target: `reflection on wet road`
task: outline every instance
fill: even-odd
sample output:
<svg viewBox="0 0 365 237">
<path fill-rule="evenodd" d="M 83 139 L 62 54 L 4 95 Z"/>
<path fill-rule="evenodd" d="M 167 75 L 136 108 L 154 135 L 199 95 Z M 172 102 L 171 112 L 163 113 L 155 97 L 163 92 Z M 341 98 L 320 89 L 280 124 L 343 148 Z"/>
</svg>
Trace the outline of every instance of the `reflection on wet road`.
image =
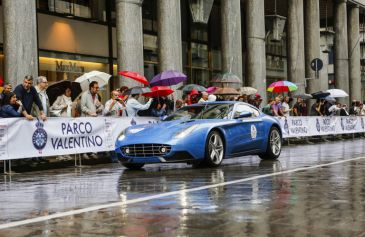
<svg viewBox="0 0 365 237">
<path fill-rule="evenodd" d="M 29 220 L 33 218 L 106 204 L 136 200 L 154 195 L 163 195 L 131 204 L 118 206 L 61 217 L 0 230 L 0 236 L 168 236 L 365 236 L 365 147 L 365 140 L 358 140 L 310 145 L 285 147 L 279 160 L 274 162 L 262 161 L 256 156 L 225 161 L 221 168 L 213 169 L 194 169 L 186 165 L 158 165 L 146 166 L 145 171 L 133 172 L 114 164 L 76 169 L 75 168 L 19 174 L 10 177 L 0 176 L 0 227 L 14 221 Z M 358 157 L 364 157 L 356 160 L 289 173 L 266 177 L 261 176 L 276 172 L 280 172 L 351 159 Z M 171 192 L 251 178 L 247 181 L 208 188 L 191 192 L 175 192 L 177 194 L 162 196 Z"/>
</svg>

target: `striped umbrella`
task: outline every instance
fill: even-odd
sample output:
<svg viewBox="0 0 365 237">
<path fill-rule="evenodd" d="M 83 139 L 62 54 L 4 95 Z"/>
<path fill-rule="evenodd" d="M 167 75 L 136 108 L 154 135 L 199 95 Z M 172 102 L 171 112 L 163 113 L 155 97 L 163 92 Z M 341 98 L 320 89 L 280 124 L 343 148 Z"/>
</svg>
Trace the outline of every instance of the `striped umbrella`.
<svg viewBox="0 0 365 237">
<path fill-rule="evenodd" d="M 273 83 L 268 87 L 267 92 L 277 93 L 290 92 L 295 91 L 299 88 L 293 83 L 288 81 L 278 81 Z"/>
</svg>

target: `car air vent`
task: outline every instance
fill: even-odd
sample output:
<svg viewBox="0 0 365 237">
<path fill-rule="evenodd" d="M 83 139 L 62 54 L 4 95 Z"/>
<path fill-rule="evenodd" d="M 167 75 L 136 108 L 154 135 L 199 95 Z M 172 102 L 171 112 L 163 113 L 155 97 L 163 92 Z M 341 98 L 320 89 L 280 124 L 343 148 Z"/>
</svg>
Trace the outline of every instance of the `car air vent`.
<svg viewBox="0 0 365 237">
<path fill-rule="evenodd" d="M 135 145 L 130 145 L 121 147 L 121 151 L 123 155 L 130 157 L 146 157 L 159 156 L 163 156 L 167 154 L 171 151 L 171 147 L 170 145 L 160 144 L 133 144 Z"/>
</svg>

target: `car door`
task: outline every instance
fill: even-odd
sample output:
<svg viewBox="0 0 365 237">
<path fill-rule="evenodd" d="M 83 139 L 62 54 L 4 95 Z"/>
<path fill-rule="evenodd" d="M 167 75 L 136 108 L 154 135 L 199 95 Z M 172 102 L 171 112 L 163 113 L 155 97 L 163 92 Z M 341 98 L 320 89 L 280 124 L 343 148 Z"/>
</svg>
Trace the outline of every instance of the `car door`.
<svg viewBox="0 0 365 237">
<path fill-rule="evenodd" d="M 251 117 L 243 118 L 237 118 L 238 121 L 235 125 L 234 134 L 233 132 L 234 140 L 234 153 L 248 151 L 258 149 L 262 143 L 264 137 L 263 124 L 262 120 L 260 116 L 260 112 L 255 108 L 247 104 L 241 103 L 243 104 L 237 104 L 234 109 L 233 114 L 233 118 L 237 117 L 243 112 L 249 112 L 252 114 Z"/>
</svg>

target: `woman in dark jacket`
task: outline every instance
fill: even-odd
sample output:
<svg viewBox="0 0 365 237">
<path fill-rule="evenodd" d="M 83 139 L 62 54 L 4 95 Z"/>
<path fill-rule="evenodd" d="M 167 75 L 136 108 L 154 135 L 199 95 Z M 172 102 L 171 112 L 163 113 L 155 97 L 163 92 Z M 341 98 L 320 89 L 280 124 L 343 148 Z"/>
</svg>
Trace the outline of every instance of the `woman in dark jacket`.
<svg viewBox="0 0 365 237">
<path fill-rule="evenodd" d="M 0 110 L 0 117 L 6 118 L 17 117 L 21 117 L 21 114 L 23 107 L 21 103 L 22 102 L 17 101 L 16 94 L 12 92 L 9 93 L 4 95 L 3 104 Z M 19 105 L 20 102 L 20 105 L 18 109 L 16 109 L 16 106 Z"/>
</svg>

